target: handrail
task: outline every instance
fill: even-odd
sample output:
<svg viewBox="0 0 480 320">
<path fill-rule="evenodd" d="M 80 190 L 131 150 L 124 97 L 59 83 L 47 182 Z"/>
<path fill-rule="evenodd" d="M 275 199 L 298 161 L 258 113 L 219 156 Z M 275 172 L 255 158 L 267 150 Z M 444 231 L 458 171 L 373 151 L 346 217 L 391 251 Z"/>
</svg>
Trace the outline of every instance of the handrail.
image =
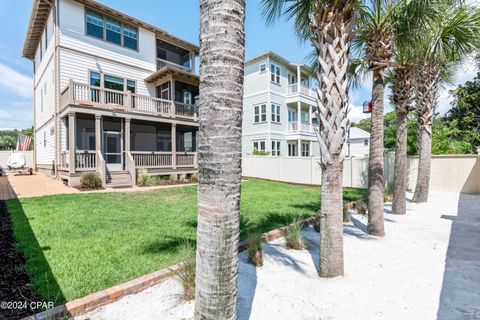
<svg viewBox="0 0 480 320">
<path fill-rule="evenodd" d="M 127 171 L 129 171 L 132 181 L 133 185 L 136 185 L 136 174 L 135 161 L 130 151 L 126 151 L 126 167 Z"/>
<path fill-rule="evenodd" d="M 106 163 L 100 150 L 96 152 L 97 156 L 97 164 L 98 162 L 97 168 L 97 172 L 99 173 L 102 183 L 103 188 L 106 184 Z"/>
<path fill-rule="evenodd" d="M 157 70 L 159 70 L 163 68 L 164 67 L 169 66 L 183 71 L 190 72 L 191 70 L 191 68 L 183 66 L 173 62 L 159 58 L 157 58 Z"/>
</svg>

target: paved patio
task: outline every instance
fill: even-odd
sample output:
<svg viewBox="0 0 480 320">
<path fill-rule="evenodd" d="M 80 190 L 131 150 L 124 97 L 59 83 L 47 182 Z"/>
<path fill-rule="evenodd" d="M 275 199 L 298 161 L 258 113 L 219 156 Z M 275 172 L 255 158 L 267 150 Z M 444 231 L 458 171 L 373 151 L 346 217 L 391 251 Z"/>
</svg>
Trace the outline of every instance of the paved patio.
<svg viewBox="0 0 480 320">
<path fill-rule="evenodd" d="M 10 172 L 5 176 L 0 176 L 0 200 L 5 200 L 15 198 L 21 198 L 45 196 L 49 195 L 82 193 L 101 192 L 134 192 L 151 191 L 163 188 L 170 188 L 180 186 L 184 186 L 187 184 L 170 185 L 146 187 L 142 187 L 120 188 L 116 189 L 112 188 L 108 188 L 100 190 L 82 191 L 75 188 L 71 188 L 65 185 L 62 181 L 52 178 L 40 173 L 34 173 L 33 175 L 25 174 L 18 174 Z"/>
</svg>

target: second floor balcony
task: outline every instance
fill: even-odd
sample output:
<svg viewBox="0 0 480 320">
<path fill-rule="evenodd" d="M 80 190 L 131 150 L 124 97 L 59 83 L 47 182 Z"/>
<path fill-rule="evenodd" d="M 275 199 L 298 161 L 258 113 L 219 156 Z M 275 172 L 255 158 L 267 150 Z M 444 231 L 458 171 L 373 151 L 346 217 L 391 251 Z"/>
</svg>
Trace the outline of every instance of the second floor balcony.
<svg viewBox="0 0 480 320">
<path fill-rule="evenodd" d="M 194 104 L 190 104 L 164 99 L 152 97 L 145 95 L 135 94 L 129 91 L 119 91 L 95 86 L 70 80 L 68 86 L 62 90 L 60 98 L 60 108 L 62 109 L 69 105 L 92 107 L 122 111 L 155 115 L 165 117 L 196 121 L 198 113 L 198 106 Z"/>
<path fill-rule="evenodd" d="M 290 121 L 288 124 L 288 131 L 291 132 L 297 132 L 301 131 L 302 132 L 313 133 L 312 123 L 310 122 L 300 121 Z"/>
<path fill-rule="evenodd" d="M 299 93 L 309 96 L 313 98 L 316 98 L 316 91 L 303 84 L 295 83 L 293 84 L 289 84 L 287 87 L 287 95 L 293 95 Z"/>
</svg>

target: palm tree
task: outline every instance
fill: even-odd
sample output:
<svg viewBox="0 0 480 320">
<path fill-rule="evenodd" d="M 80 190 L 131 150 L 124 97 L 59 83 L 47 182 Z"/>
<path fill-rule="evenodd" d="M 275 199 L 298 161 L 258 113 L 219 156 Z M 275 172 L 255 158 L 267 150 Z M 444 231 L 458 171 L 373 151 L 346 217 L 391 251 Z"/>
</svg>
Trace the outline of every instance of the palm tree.
<svg viewBox="0 0 480 320">
<path fill-rule="evenodd" d="M 368 177 L 368 224 L 367 228 L 369 235 L 384 236 L 384 159 L 383 155 L 384 149 L 384 133 L 383 126 L 385 81 L 384 74 L 385 69 L 391 66 L 394 53 L 395 30 L 394 25 L 394 13 L 399 7 L 401 1 L 374 0 L 366 2 L 361 8 L 356 28 L 356 36 L 354 40 L 354 46 L 368 66 L 373 78 L 372 97 L 372 121 Z"/>
<path fill-rule="evenodd" d="M 407 146 L 408 114 L 414 108 L 415 96 L 415 69 L 416 57 L 418 54 L 418 46 L 415 44 L 421 41 L 422 33 L 425 28 L 426 23 L 431 16 L 431 2 L 423 0 L 413 0 L 403 4 L 401 10 L 396 11 L 395 18 L 395 30 L 396 50 L 394 66 L 391 77 L 391 84 L 392 94 L 390 98 L 391 103 L 394 107 L 397 119 L 394 176 L 393 193 L 392 214 L 406 214 L 406 209 L 407 162 Z"/>
<path fill-rule="evenodd" d="M 200 0 L 200 94 L 198 159 L 199 167 L 197 243 L 196 266 L 195 319 L 236 319 L 238 252 L 240 213 L 241 168 L 241 129 L 244 69 L 244 34 L 245 0 Z"/>
<path fill-rule="evenodd" d="M 317 116 L 319 120 L 319 127 L 316 131 L 321 153 L 322 179 L 322 197 L 320 213 L 320 261 L 319 276 L 324 277 L 333 277 L 343 275 L 344 270 L 343 253 L 343 205 L 342 182 L 343 162 L 346 152 L 346 135 L 350 124 L 347 118 L 348 110 L 348 72 L 349 56 L 355 18 L 355 10 L 360 2 L 355 0 L 262 0 L 263 11 L 267 24 L 284 15 L 289 19 L 293 19 L 295 31 L 299 38 L 311 42 L 316 52 L 317 63 L 315 69 L 316 76 L 318 81 L 317 94 Z"/>
<path fill-rule="evenodd" d="M 480 25 L 480 11 L 476 8 L 471 7 L 454 0 L 437 0 L 435 16 L 429 23 L 428 28 L 423 34 L 420 61 L 417 73 L 416 98 L 416 110 L 418 125 L 419 162 L 417 181 L 413 201 L 419 203 L 428 201 L 431 162 L 432 134 L 432 121 L 438 101 L 438 90 L 442 82 L 447 80 L 469 54 L 479 49 Z"/>
</svg>

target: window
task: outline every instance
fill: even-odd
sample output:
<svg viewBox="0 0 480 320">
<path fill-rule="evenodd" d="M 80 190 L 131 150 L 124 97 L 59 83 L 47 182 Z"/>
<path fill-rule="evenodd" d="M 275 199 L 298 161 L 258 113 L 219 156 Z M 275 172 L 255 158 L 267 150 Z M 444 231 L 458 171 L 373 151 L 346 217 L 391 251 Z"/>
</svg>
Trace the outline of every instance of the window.
<svg viewBox="0 0 480 320">
<path fill-rule="evenodd" d="M 271 121 L 274 122 L 280 123 L 281 118 L 280 117 L 280 106 L 278 105 L 272 104 L 271 107 Z"/>
<path fill-rule="evenodd" d="M 123 40 L 124 46 L 129 48 L 132 49 L 137 50 L 138 46 L 138 41 L 137 36 L 138 38 L 138 33 L 137 29 L 128 25 L 124 25 L 123 30 Z"/>
<path fill-rule="evenodd" d="M 104 86 L 105 88 L 119 91 L 124 91 L 124 79 L 122 78 L 106 75 L 104 75 Z"/>
<path fill-rule="evenodd" d="M 368 139 L 364 139 L 364 146 L 368 146 L 369 144 L 369 140 Z"/>
<path fill-rule="evenodd" d="M 100 73 L 92 71 L 90 71 L 90 85 L 92 86 L 99 87 L 101 86 Z"/>
<path fill-rule="evenodd" d="M 121 45 L 121 26 L 120 22 L 107 18 L 106 19 L 105 25 L 106 31 L 106 41 Z"/>
<path fill-rule="evenodd" d="M 123 46 L 134 50 L 138 50 L 138 29 L 132 26 L 120 22 L 90 10 L 86 10 L 86 34 L 105 41 Z"/>
<path fill-rule="evenodd" d="M 43 134 L 43 144 L 44 148 L 45 148 L 47 144 L 46 131 L 44 131 Z"/>
<path fill-rule="evenodd" d="M 127 80 L 127 91 L 129 91 L 133 94 L 134 94 L 136 89 L 136 85 L 135 81 L 131 80 Z"/>
<path fill-rule="evenodd" d="M 293 143 L 288 143 L 288 156 L 296 156 L 297 154 L 297 145 Z"/>
<path fill-rule="evenodd" d="M 103 16 L 94 12 L 88 10 L 86 14 L 86 21 L 87 29 L 86 31 L 88 35 L 98 38 L 103 40 L 103 34 L 104 34 L 103 30 L 104 24 Z"/>
<path fill-rule="evenodd" d="M 40 109 L 42 113 L 44 110 L 44 99 L 43 88 L 41 88 L 40 95 Z"/>
<path fill-rule="evenodd" d="M 52 126 L 50 129 L 50 136 L 53 136 L 55 132 L 55 128 Z"/>
<path fill-rule="evenodd" d="M 309 123 L 309 113 L 307 112 L 302 111 L 301 114 L 301 122 L 308 123 Z"/>
<path fill-rule="evenodd" d="M 305 142 L 307 143 L 302 143 L 301 146 L 301 153 L 302 157 L 309 157 L 310 155 L 310 146 L 309 142 Z"/>
<path fill-rule="evenodd" d="M 191 92 L 187 91 L 184 91 L 183 94 L 183 102 L 186 104 L 192 104 L 192 97 Z"/>
<path fill-rule="evenodd" d="M 47 49 L 48 45 L 48 24 L 46 24 L 45 27 L 45 50 Z"/>
<path fill-rule="evenodd" d="M 280 151 L 281 147 L 281 141 L 273 140 L 272 141 L 272 155 L 275 156 L 279 156 L 281 155 Z"/>
<path fill-rule="evenodd" d="M 264 152 L 265 152 L 266 147 L 265 149 L 266 144 L 264 139 L 260 141 L 254 141 L 253 144 L 253 150 Z"/>
<path fill-rule="evenodd" d="M 263 105 L 259 105 L 254 107 L 254 122 L 257 123 L 262 122 L 266 122 L 267 120 L 266 110 L 266 106 L 264 103 Z"/>
<path fill-rule="evenodd" d="M 295 76 L 289 73 L 288 74 L 288 84 L 296 84 L 296 80 Z"/>
<path fill-rule="evenodd" d="M 293 122 L 297 121 L 296 112 L 296 111 L 289 109 L 288 112 L 288 120 L 289 122 Z"/>
<path fill-rule="evenodd" d="M 40 57 L 40 61 L 41 61 L 43 57 L 42 46 L 42 41 L 40 41 L 39 48 Z"/>
<path fill-rule="evenodd" d="M 270 68 L 271 70 L 271 81 L 275 83 L 280 84 L 280 67 L 274 64 L 271 64 Z"/>
<path fill-rule="evenodd" d="M 43 88 L 44 86 L 44 94 L 46 97 L 47 93 L 47 83 L 45 80 L 44 84 Z"/>
<path fill-rule="evenodd" d="M 266 65 L 267 64 L 263 63 L 259 65 L 259 70 L 261 73 L 265 71 L 266 69 Z"/>
</svg>

